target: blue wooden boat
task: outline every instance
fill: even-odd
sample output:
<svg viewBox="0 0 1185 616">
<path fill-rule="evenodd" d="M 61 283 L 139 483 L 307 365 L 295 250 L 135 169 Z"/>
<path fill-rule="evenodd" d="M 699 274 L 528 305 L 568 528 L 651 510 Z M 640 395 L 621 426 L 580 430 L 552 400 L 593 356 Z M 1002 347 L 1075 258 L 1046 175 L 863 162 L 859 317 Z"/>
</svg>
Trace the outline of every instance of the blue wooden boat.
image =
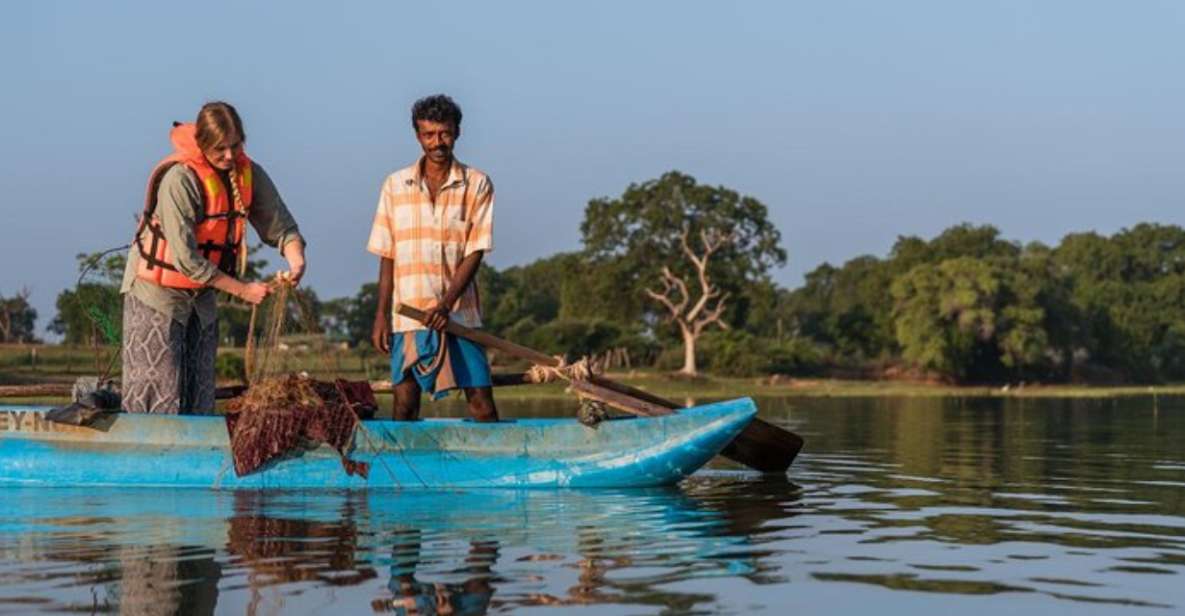
<svg viewBox="0 0 1185 616">
<path fill-rule="evenodd" d="M 297 452 L 243 477 L 235 474 L 224 418 L 216 416 L 181 416 L 116 413 L 89 428 L 50 423 L 44 416 L 45 408 L 0 407 L 0 485 L 192 487 L 223 489 L 260 488 L 482 488 L 639 487 L 670 485 L 700 468 L 736 437 L 757 414 L 752 399 L 744 398 L 684 409 L 659 417 L 613 419 L 589 428 L 572 419 L 523 419 L 487 424 L 455 419 L 432 419 L 416 422 L 364 421 L 357 432 L 350 458 L 371 464 L 368 478 L 345 474 L 338 454 L 326 445 Z"/>
</svg>

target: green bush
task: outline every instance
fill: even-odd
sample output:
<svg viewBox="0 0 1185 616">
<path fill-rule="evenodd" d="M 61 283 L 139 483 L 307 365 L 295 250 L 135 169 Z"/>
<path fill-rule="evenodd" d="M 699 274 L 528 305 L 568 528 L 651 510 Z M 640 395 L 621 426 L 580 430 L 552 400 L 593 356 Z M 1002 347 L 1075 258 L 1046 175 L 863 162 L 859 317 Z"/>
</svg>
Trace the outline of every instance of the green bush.
<svg viewBox="0 0 1185 616">
<path fill-rule="evenodd" d="M 549 354 L 566 354 L 571 358 L 597 354 L 614 347 L 623 334 L 623 329 L 609 321 L 564 319 L 553 321 L 537 328 L 531 333 L 529 345 Z"/>
<path fill-rule="evenodd" d="M 222 353 L 217 355 L 215 362 L 215 368 L 216 374 L 219 378 L 240 380 L 245 382 L 246 378 L 246 369 L 244 359 L 237 355 L 226 353 Z"/>
<path fill-rule="evenodd" d="M 709 332 L 703 335 L 697 345 L 697 362 L 701 370 L 723 376 L 747 376 L 762 373 L 767 362 L 760 340 L 745 331 L 729 330 Z"/>
<path fill-rule="evenodd" d="M 795 340 L 776 342 L 770 344 L 766 353 L 767 361 L 764 371 L 768 373 L 804 375 L 818 374 L 826 363 L 823 351 L 810 341 L 800 338 Z"/>
<path fill-rule="evenodd" d="M 524 343 L 532 336 L 535 330 L 539 328 L 538 322 L 533 318 L 529 316 L 519 320 L 499 333 L 499 335 L 513 341 Z"/>
<path fill-rule="evenodd" d="M 800 375 L 817 373 L 824 363 L 822 351 L 810 342 L 802 339 L 787 341 L 775 341 L 753 335 L 744 331 L 731 330 L 707 332 L 699 339 L 696 348 L 697 366 L 700 371 L 721 376 L 751 376 L 775 373 Z M 655 363 L 657 370 L 674 371 L 683 368 L 684 352 L 682 345 L 669 346 L 658 354 Z"/>
</svg>

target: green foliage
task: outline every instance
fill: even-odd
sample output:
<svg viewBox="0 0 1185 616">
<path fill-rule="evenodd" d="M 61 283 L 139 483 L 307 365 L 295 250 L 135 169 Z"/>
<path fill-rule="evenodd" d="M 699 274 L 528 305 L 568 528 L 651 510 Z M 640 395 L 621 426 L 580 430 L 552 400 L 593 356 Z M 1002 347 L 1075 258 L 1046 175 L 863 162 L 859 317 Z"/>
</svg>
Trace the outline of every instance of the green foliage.
<svg viewBox="0 0 1185 616">
<path fill-rule="evenodd" d="M 712 331 L 704 334 L 696 348 L 698 364 L 711 374 L 722 376 L 753 376 L 769 374 L 805 375 L 816 374 L 823 368 L 823 352 L 808 340 L 800 338 L 785 340 L 779 340 L 760 337 L 744 331 L 743 330 Z M 683 350 L 677 346 L 667 347 L 658 357 L 654 366 L 661 370 L 670 371 L 679 369 L 683 363 Z"/>
<path fill-rule="evenodd" d="M 1069 235 L 1053 250 L 1052 261 L 1067 280 L 1068 303 L 1074 308 L 1080 327 L 1075 352 L 1095 365 L 1107 367 L 1135 381 L 1179 380 L 1185 377 L 1185 342 L 1180 334 L 1185 328 L 1185 292 L 1185 230 L 1171 225 L 1141 224 L 1108 237 L 1087 233 Z"/>
<path fill-rule="evenodd" d="M 965 257 L 980 259 L 1011 259 L 1019 256 L 1021 249 L 1018 244 L 999 239 L 999 230 L 990 225 L 978 226 L 966 223 L 948 228 L 929 242 L 913 236 L 900 236 L 891 251 L 889 261 L 895 274 L 907 272 L 917 265 L 928 263 L 939 263 L 943 261 Z"/>
<path fill-rule="evenodd" d="M 478 275 L 479 295 L 482 302 L 484 326 L 495 333 L 503 331 L 528 317 L 538 322 L 547 322 L 559 317 L 561 297 L 564 285 L 577 274 L 578 265 L 576 256 L 570 253 L 561 253 L 551 257 L 538 260 L 528 265 L 512 267 L 500 272 L 484 263 Z"/>
<path fill-rule="evenodd" d="M 789 294 L 785 302 L 784 320 L 793 324 L 795 331 L 834 348 L 843 356 L 858 360 L 880 357 L 898 351 L 891 311 L 891 298 L 889 291 L 893 278 L 891 263 L 882 261 L 870 256 L 861 256 L 850 261 L 840 268 L 824 264 L 807 274 L 804 286 Z"/>
<path fill-rule="evenodd" d="M 994 227 L 955 226 L 929 241 L 914 237 L 900 237 L 886 260 L 862 256 L 837 268 L 826 263 L 807 274 L 805 284 L 778 303 L 777 316 L 790 330 L 834 350 L 841 361 L 858 364 L 869 359 L 898 357 L 913 365 L 957 379 L 976 381 L 1014 379 L 1070 379 L 1080 371 L 1105 371 L 1134 382 L 1185 379 L 1185 230 L 1175 226 L 1143 224 L 1108 237 L 1093 233 L 1068 234 L 1057 247 L 1004 241 Z"/>
<path fill-rule="evenodd" d="M 51 332 L 62 336 L 66 344 L 104 344 L 112 338 L 116 340 L 120 338 L 122 319 L 122 297 L 117 286 L 97 283 L 82 283 L 74 288 L 62 291 L 56 301 L 57 314 L 46 328 Z"/>
<path fill-rule="evenodd" d="M 0 343 L 25 342 L 36 342 L 35 327 L 37 312 L 28 302 L 29 293 L 26 289 L 8 297 L 0 296 Z"/>
<path fill-rule="evenodd" d="M 766 206 L 753 197 L 743 196 L 728 188 L 699 185 L 693 177 L 672 170 L 655 180 L 629 185 L 620 197 L 592 199 L 587 206 L 581 228 L 587 272 L 594 272 L 579 291 L 586 302 L 564 301 L 564 308 L 587 306 L 590 299 L 597 307 L 585 310 L 583 317 L 594 313 L 621 321 L 635 321 L 647 314 L 665 318 L 664 308 L 644 299 L 643 289 L 658 286 L 661 267 L 667 266 L 686 280 L 695 280 L 695 274 L 682 249 L 682 234 L 686 229 L 691 246 L 697 246 L 700 232 L 732 232 L 735 240 L 712 256 L 708 272 L 714 285 L 734 296 L 740 296 L 746 283 L 760 279 L 770 268 L 785 263 L 786 253 L 780 246 L 780 233 L 769 220 Z M 607 299 L 613 300 L 608 306 L 595 304 Z"/>
<path fill-rule="evenodd" d="M 347 325 L 350 343 L 355 346 L 369 341 L 376 312 L 378 308 L 378 283 L 367 283 L 362 286 L 357 294 L 352 298 Z"/>
<path fill-rule="evenodd" d="M 897 339 L 906 360 L 920 367 L 963 379 L 999 378 L 1005 367 L 1017 372 L 1033 367 L 1041 361 L 1047 342 L 1042 325 L 1045 313 L 1036 303 L 1034 293 L 1021 272 L 972 257 L 960 257 L 933 264 L 919 265 L 894 281 L 892 288 Z"/>
<path fill-rule="evenodd" d="M 220 353 L 216 356 L 215 363 L 215 371 L 218 378 L 246 382 L 246 371 L 244 359 L 240 356 L 228 353 Z"/>
<path fill-rule="evenodd" d="M 619 198 L 590 201 L 581 228 L 586 249 L 500 270 L 484 264 L 477 278 L 486 329 L 549 353 L 578 357 L 626 347 L 634 363 L 672 370 L 683 366 L 682 337 L 664 322 L 667 312 L 643 296 L 642 289 L 655 286 L 663 264 L 692 281 L 680 241 L 682 230 L 716 229 L 737 232 L 737 242 L 713 256 L 708 272 L 713 282 L 731 294 L 725 316 L 732 329 L 703 333 L 697 344 L 697 363 L 709 372 L 723 376 L 818 373 L 834 367 L 857 368 L 903 363 L 961 381 L 1069 380 L 1085 373 L 1138 382 L 1185 380 L 1185 229 L 1170 225 L 1141 224 L 1109 236 L 1093 233 L 1070 234 L 1055 246 L 1010 242 L 992 226 L 957 225 L 931 239 L 901 236 L 885 258 L 863 255 L 838 266 L 825 263 L 808 273 L 801 288 L 781 289 L 766 274 L 786 258 L 763 204 L 722 187 L 701 186 L 684 174 L 672 171 L 655 180 L 629 186 Z M 118 290 L 125 256 L 101 254 L 77 256 L 85 280 L 58 296 L 58 313 L 48 328 L 72 343 L 111 343 L 118 339 L 122 305 Z M 377 285 L 369 282 L 353 296 L 323 302 L 307 287 L 297 292 L 304 310 L 289 306 L 290 329 L 305 331 L 306 319 L 332 337 L 356 345 L 368 342 L 377 302 Z M 0 341 L 31 338 L 36 314 L 21 294 L 0 298 Z M 244 342 L 250 310 L 235 301 L 219 304 L 223 337 L 236 345 Z M 234 356 L 219 357 L 219 374 L 235 379 Z M 253 258 L 248 278 L 258 279 L 267 262 Z"/>
<path fill-rule="evenodd" d="M 632 361 L 645 364 L 653 360 L 658 351 L 657 343 L 645 336 L 638 327 L 630 328 L 605 320 L 560 319 L 538 326 L 530 316 L 511 329 L 508 336 L 515 340 L 523 341 L 530 346 L 549 354 L 566 355 L 571 361 L 584 356 L 599 355 L 611 350 L 623 348 L 628 351 Z"/>
<path fill-rule="evenodd" d="M 332 339 L 346 341 L 352 346 L 369 344 L 374 319 L 378 304 L 378 285 L 373 282 L 362 285 L 354 297 L 336 298 L 320 303 L 320 326 Z"/>
<path fill-rule="evenodd" d="M 808 340 L 801 338 L 796 338 L 790 340 L 770 342 L 765 352 L 767 360 L 764 371 L 768 373 L 791 375 L 810 375 L 819 373 L 826 366 L 826 359 L 822 349 Z"/>
<path fill-rule="evenodd" d="M 596 320 L 590 321 L 570 319 L 572 320 L 556 320 L 534 329 L 528 339 L 531 346 L 550 354 L 567 354 L 574 359 L 581 356 L 597 354 L 614 347 L 624 332 L 620 328 L 609 322 Z"/>
<path fill-rule="evenodd" d="M 628 186 L 620 197 L 592 199 L 587 206 L 581 228 L 585 249 L 583 275 L 576 284 L 566 286 L 562 303 L 564 316 L 588 318 L 603 317 L 622 323 L 643 322 L 653 327 L 656 337 L 668 343 L 676 339 L 691 345 L 700 334 L 702 325 L 690 322 L 714 309 L 699 302 L 706 292 L 701 289 L 700 274 L 688 252 L 701 257 L 711 252 L 704 274 L 719 298 L 732 298 L 722 306 L 727 312 L 723 322 L 743 323 L 750 308 L 771 308 L 752 302 L 758 295 L 745 292 L 765 281 L 768 269 L 785 263 L 786 254 L 780 245 L 781 235 L 769 220 L 767 207 L 754 197 L 742 196 L 729 188 L 701 185 L 691 176 L 672 170 L 657 179 Z M 674 288 L 662 275 L 666 268 L 677 278 L 688 284 L 671 303 L 698 306 L 672 315 L 671 309 L 648 296 L 647 291 L 665 285 L 668 291 Z M 729 237 L 718 248 L 706 249 L 711 237 Z M 695 372 L 695 365 L 688 364 L 683 370 Z M 655 327 L 659 322 L 671 325 Z"/>
<path fill-rule="evenodd" d="M 61 335 L 67 344 L 118 344 L 121 336 L 122 322 L 122 297 L 118 291 L 126 264 L 126 252 L 114 250 L 87 254 L 81 253 L 75 256 L 80 274 L 79 282 L 74 288 L 61 291 L 56 300 L 57 314 L 47 327 L 50 332 Z"/>
<path fill-rule="evenodd" d="M 769 360 L 762 351 L 757 339 L 748 332 L 732 330 L 729 331 L 712 331 L 703 335 L 697 347 L 697 362 L 712 373 L 727 376 L 746 376 L 765 372 Z"/>
<path fill-rule="evenodd" d="M 716 272 L 728 279 L 749 279 L 785 262 L 786 255 L 780 246 L 780 234 L 769 220 L 766 206 L 752 197 L 742 196 L 728 188 L 699 185 L 692 176 L 671 170 L 658 179 L 628 186 L 621 197 L 614 199 L 594 199 L 589 202 L 581 228 L 585 249 L 593 258 L 625 257 L 640 264 L 646 262 L 671 263 L 683 261 L 680 240 L 681 231 L 686 227 L 695 238 L 701 230 L 728 230 L 736 233 L 736 241 L 717 259 Z"/>
</svg>

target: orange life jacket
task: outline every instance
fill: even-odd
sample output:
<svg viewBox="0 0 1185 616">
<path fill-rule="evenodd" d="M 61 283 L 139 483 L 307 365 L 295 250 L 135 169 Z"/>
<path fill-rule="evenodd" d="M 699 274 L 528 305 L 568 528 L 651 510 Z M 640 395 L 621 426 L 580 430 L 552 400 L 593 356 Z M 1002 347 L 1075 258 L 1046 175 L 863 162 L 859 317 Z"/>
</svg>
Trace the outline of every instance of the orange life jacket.
<svg viewBox="0 0 1185 616">
<path fill-rule="evenodd" d="M 223 272 L 233 276 L 242 274 L 236 271 L 245 228 L 245 220 L 252 201 L 252 163 L 242 152 L 235 160 L 242 209 L 236 209 L 233 198 L 215 168 L 211 166 L 197 145 L 195 124 L 175 124 L 170 134 L 175 151 L 156 165 L 149 178 L 145 206 L 139 222 L 134 243 L 140 254 L 137 277 L 165 287 L 187 289 L 197 289 L 206 286 L 180 273 L 174 265 L 174 255 L 165 238 L 159 220 L 155 215 L 159 185 L 166 171 L 174 165 L 184 164 L 195 173 L 202 187 L 203 201 L 194 230 L 198 247 L 202 254 Z"/>
</svg>

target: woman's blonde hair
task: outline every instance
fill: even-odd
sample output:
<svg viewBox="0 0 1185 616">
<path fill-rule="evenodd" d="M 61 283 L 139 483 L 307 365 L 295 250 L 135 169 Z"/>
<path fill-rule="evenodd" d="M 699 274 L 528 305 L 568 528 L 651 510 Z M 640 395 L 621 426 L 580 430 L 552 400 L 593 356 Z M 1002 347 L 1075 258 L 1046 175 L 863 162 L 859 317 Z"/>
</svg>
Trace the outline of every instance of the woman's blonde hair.
<svg viewBox="0 0 1185 616">
<path fill-rule="evenodd" d="M 214 101 L 205 104 L 200 110 L 195 121 L 196 129 L 196 140 L 199 147 L 204 151 L 211 149 L 236 136 L 240 142 L 244 142 L 246 137 L 241 120 L 235 108 L 226 102 Z"/>
</svg>

